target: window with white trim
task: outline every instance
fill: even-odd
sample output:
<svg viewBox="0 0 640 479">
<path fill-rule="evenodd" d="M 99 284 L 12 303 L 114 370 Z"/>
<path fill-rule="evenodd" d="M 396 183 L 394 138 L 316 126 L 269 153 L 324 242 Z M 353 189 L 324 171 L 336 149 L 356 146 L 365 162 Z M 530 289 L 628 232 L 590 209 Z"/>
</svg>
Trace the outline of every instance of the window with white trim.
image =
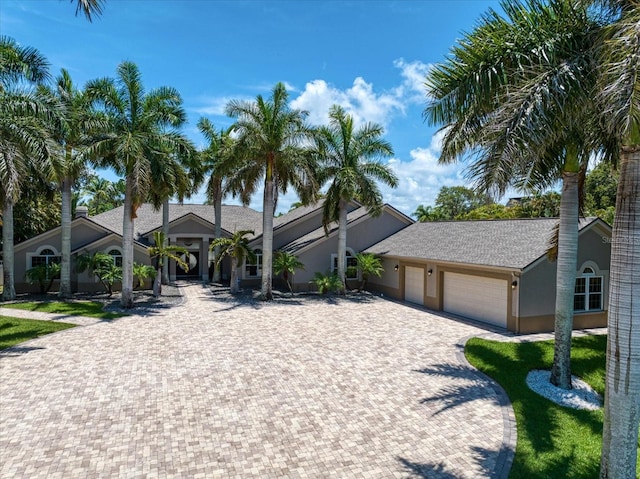
<svg viewBox="0 0 640 479">
<path fill-rule="evenodd" d="M 36 267 L 42 265 L 48 266 L 48 265 L 61 262 L 61 256 L 55 251 L 51 248 L 43 248 L 36 254 L 31 257 L 31 268 Z"/>
<path fill-rule="evenodd" d="M 256 277 L 261 276 L 262 270 L 262 251 L 263 250 L 259 249 L 254 250 L 255 259 L 255 263 L 251 263 L 245 262 L 245 277 Z"/>
<path fill-rule="evenodd" d="M 356 258 L 351 248 L 347 248 L 345 259 L 345 279 L 358 279 L 359 275 Z M 333 274 L 337 274 L 338 268 L 338 254 L 331 254 L 331 271 Z"/>
<path fill-rule="evenodd" d="M 578 312 L 591 311 L 598 311 L 603 309 L 603 277 L 596 275 L 594 268 L 587 266 L 582 270 L 581 275 L 576 278 L 574 298 L 574 311 Z"/>
<path fill-rule="evenodd" d="M 109 255 L 113 258 L 114 264 L 118 267 L 122 267 L 123 263 L 122 253 L 119 249 L 115 248 L 111 248 L 107 253 Z"/>
</svg>

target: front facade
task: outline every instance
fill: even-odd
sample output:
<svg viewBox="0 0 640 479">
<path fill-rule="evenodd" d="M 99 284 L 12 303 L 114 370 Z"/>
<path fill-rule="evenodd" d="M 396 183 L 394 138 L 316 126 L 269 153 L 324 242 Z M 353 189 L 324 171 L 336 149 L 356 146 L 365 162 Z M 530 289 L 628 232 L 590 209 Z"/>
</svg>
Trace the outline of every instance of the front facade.
<svg viewBox="0 0 640 479">
<path fill-rule="evenodd" d="M 546 252 L 557 219 L 522 219 L 482 221 L 417 223 L 366 250 L 382 257 L 385 271 L 382 277 L 370 279 L 371 287 L 391 297 L 429 308 L 473 319 L 518 333 L 550 331 L 554 329 L 556 271 L 556 263 L 548 259 Z M 607 319 L 611 228 L 600 219 L 590 218 L 580 222 L 577 279 L 574 300 L 574 328 L 605 327 Z"/>
</svg>

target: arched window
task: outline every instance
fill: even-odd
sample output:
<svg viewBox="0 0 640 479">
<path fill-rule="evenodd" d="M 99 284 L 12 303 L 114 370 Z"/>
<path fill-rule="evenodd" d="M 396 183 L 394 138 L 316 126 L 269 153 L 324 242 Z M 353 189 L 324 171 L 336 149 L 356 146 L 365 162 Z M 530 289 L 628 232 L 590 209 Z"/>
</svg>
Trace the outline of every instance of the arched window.
<svg viewBox="0 0 640 479">
<path fill-rule="evenodd" d="M 42 247 L 35 255 L 31 256 L 31 268 L 38 266 L 43 265 L 47 266 L 54 263 L 60 263 L 61 259 L 60 255 L 51 247 Z"/>
<path fill-rule="evenodd" d="M 574 311 L 579 312 L 603 310 L 603 277 L 597 271 L 597 267 L 585 266 L 577 275 L 576 280 L 574 298 Z"/>
<path fill-rule="evenodd" d="M 262 249 L 254 249 L 255 259 L 255 263 L 250 263 L 246 259 L 245 266 L 245 277 L 256 277 L 261 276 L 262 270 Z"/>
<path fill-rule="evenodd" d="M 122 253 L 119 249 L 115 248 L 111 248 L 107 253 L 108 255 L 112 256 L 115 266 L 120 267 L 122 267 L 123 263 Z"/>
<path fill-rule="evenodd" d="M 354 253 L 351 248 L 347 248 L 345 256 L 345 269 L 346 267 L 345 275 L 346 279 L 358 279 L 358 274 L 357 261 Z M 334 253 L 331 256 L 331 273 L 336 274 L 338 270 L 338 255 Z"/>
</svg>

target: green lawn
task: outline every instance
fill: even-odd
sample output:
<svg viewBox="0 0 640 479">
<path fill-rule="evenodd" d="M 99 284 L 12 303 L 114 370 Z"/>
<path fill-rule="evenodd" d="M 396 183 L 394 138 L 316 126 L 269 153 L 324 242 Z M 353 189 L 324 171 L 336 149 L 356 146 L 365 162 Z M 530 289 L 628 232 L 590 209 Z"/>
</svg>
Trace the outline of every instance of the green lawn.
<svg viewBox="0 0 640 479">
<path fill-rule="evenodd" d="M 516 454 L 510 478 L 568 478 L 591 479 L 598 476 L 600 458 L 603 415 L 602 409 L 595 411 L 576 410 L 559 406 L 531 391 L 524 380 L 531 369 L 550 369 L 553 358 L 553 342 L 515 343 L 496 342 L 473 338 L 466 344 L 465 353 L 470 363 L 494 379 L 504 388 L 512 403 L 516 418 L 518 431 Z M 572 373 L 590 384 L 600 395 L 604 395 L 606 335 L 574 338 L 572 345 Z"/>
<path fill-rule="evenodd" d="M 27 302 L 13 303 L 5 306 L 11 308 L 25 310 L 51 313 L 64 314 L 71 316 L 80 316 L 93 317 L 105 320 L 109 320 L 125 316 L 122 314 L 104 311 L 102 303 L 96 302 L 72 301 L 68 302 L 58 301 L 48 301 L 46 302 Z"/>
<path fill-rule="evenodd" d="M 0 350 L 8 348 L 16 344 L 44 335 L 58 331 L 74 327 L 76 325 L 65 323 L 25 319 L 2 316 L 0 319 Z"/>
</svg>

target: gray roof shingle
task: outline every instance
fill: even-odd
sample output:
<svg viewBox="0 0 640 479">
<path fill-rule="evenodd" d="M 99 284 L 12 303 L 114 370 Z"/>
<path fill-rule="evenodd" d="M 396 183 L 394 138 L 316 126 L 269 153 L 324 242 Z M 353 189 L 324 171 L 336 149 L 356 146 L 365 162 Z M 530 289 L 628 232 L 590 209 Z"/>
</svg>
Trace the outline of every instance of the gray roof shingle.
<svg viewBox="0 0 640 479">
<path fill-rule="evenodd" d="M 367 249 L 366 252 L 381 255 L 385 255 L 469 264 L 522 269 L 546 254 L 554 228 L 558 222 L 558 218 L 537 218 L 531 219 L 460 221 L 451 221 L 415 223 Z M 580 220 L 580 230 L 593 222 L 598 218 L 588 218 Z"/>
<path fill-rule="evenodd" d="M 262 213 L 246 207 L 233 205 L 222 205 L 222 228 L 230 233 L 239 230 L 253 230 L 256 236 L 262 233 Z M 134 225 L 134 239 L 141 240 L 143 235 L 162 226 L 162 209 L 156 211 L 151 204 L 142 204 L 138 210 Z M 171 204 L 169 210 L 169 222 L 173 221 L 191 213 L 212 224 L 214 223 L 214 207 L 210 205 L 188 204 Z M 94 222 L 122 235 L 123 206 L 119 207 L 91 217 Z"/>
</svg>

